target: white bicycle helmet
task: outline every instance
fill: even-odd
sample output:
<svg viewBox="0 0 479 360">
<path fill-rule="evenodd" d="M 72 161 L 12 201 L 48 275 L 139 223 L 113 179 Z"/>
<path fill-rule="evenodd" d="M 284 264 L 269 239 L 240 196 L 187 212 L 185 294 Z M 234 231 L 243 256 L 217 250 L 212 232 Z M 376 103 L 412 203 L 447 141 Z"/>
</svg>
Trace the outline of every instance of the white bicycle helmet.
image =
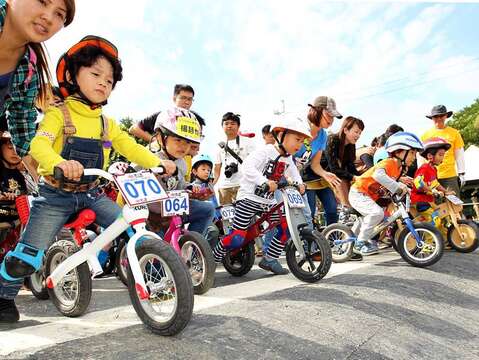
<svg viewBox="0 0 479 360">
<path fill-rule="evenodd" d="M 270 132 L 275 133 L 282 131 L 286 133 L 288 131 L 292 131 L 298 133 L 307 137 L 308 138 L 312 138 L 309 125 L 304 121 L 298 117 L 285 115 L 277 119 L 273 124 Z"/>
<path fill-rule="evenodd" d="M 388 153 L 392 153 L 398 150 L 412 150 L 414 149 L 420 151 L 424 149 L 423 143 L 421 141 L 416 135 L 409 132 L 397 132 L 389 137 L 385 145 L 385 149 Z"/>
<path fill-rule="evenodd" d="M 159 113 L 155 122 L 154 129 L 156 131 L 160 130 L 164 137 L 171 135 L 182 138 L 194 143 L 200 143 L 201 139 L 201 126 L 193 113 L 185 109 L 177 107 L 174 107 Z"/>
</svg>

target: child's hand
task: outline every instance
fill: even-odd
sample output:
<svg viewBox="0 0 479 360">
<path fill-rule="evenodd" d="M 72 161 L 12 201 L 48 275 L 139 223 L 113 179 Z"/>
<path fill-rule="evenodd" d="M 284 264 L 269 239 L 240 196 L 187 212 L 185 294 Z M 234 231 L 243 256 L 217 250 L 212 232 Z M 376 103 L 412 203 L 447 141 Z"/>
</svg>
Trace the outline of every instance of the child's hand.
<svg viewBox="0 0 479 360">
<path fill-rule="evenodd" d="M 268 193 L 269 192 L 273 192 L 277 190 L 278 186 L 276 182 L 271 180 L 268 180 L 267 183 L 269 187 Z"/>
<path fill-rule="evenodd" d="M 83 165 L 79 162 L 75 160 L 66 160 L 56 165 L 63 170 L 63 173 L 66 178 L 75 181 L 80 181 L 81 177 L 83 174 L 84 169 Z"/>
<path fill-rule="evenodd" d="M 16 198 L 17 197 L 16 194 L 9 192 L 4 192 L 6 193 L 1 193 L 0 198 L 0 200 L 14 201 Z"/>
<path fill-rule="evenodd" d="M 399 181 L 408 186 L 412 187 L 413 185 L 413 179 L 411 177 L 407 176 L 404 176 L 400 178 Z"/>
<path fill-rule="evenodd" d="M 306 188 L 305 184 L 299 184 L 298 187 L 298 189 L 301 195 L 303 195 L 305 193 L 306 189 Z"/>
<path fill-rule="evenodd" d="M 161 164 L 165 169 L 166 173 L 166 175 L 171 176 L 176 172 L 176 165 L 173 161 L 169 160 L 163 160 L 162 159 Z"/>
<path fill-rule="evenodd" d="M 399 185 L 398 189 L 396 190 L 396 194 L 398 194 L 401 198 L 409 192 L 409 189 L 406 184 L 400 182 Z"/>
<path fill-rule="evenodd" d="M 195 184 L 194 186 L 193 184 L 191 189 L 193 193 L 199 193 L 201 190 L 201 186 Z"/>
<path fill-rule="evenodd" d="M 451 190 L 447 190 L 443 192 L 445 193 L 443 194 L 448 195 L 456 195 L 455 191 Z"/>
</svg>

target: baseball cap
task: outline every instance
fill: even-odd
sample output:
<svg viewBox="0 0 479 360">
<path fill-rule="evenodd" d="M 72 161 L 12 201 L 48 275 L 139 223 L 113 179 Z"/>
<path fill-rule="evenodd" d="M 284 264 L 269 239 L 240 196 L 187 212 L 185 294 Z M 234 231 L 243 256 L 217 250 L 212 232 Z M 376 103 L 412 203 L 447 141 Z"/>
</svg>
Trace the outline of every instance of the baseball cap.
<svg viewBox="0 0 479 360">
<path fill-rule="evenodd" d="M 314 100 L 312 104 L 308 104 L 308 106 L 315 107 L 320 107 L 324 108 L 331 114 L 335 117 L 341 119 L 343 116 L 337 111 L 336 106 L 336 102 L 331 97 L 323 96 L 319 96 L 314 99 Z"/>
</svg>

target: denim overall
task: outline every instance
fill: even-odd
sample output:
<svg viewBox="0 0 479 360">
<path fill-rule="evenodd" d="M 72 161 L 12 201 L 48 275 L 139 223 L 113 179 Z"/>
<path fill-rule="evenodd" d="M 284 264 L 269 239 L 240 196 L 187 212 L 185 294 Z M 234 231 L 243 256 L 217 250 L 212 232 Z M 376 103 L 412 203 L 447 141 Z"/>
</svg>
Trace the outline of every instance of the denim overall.
<svg viewBox="0 0 479 360">
<path fill-rule="evenodd" d="M 58 232 L 68 220 L 70 216 L 85 208 L 91 208 L 96 214 L 96 223 L 106 229 L 120 214 L 120 209 L 117 204 L 104 195 L 98 187 L 94 187 L 87 191 L 81 192 L 68 192 L 50 185 L 44 182 L 40 182 L 39 189 L 40 196 L 33 200 L 29 221 L 25 230 L 21 237 L 20 242 L 37 249 L 46 251 Z M 111 146 L 111 142 L 107 138 L 107 131 L 108 127 L 105 119 L 101 118 L 103 125 L 102 140 L 89 139 L 73 136 L 76 131 L 67 108 L 61 104 L 61 109 L 64 116 L 64 145 L 61 155 L 65 160 L 77 160 L 86 168 L 102 168 L 104 159 L 103 152 L 103 147 Z M 0 276 L 0 298 L 11 299 L 15 298 L 23 281 L 10 282 Z M 82 177 L 82 183 L 90 183 L 96 180 L 96 176 Z"/>
</svg>

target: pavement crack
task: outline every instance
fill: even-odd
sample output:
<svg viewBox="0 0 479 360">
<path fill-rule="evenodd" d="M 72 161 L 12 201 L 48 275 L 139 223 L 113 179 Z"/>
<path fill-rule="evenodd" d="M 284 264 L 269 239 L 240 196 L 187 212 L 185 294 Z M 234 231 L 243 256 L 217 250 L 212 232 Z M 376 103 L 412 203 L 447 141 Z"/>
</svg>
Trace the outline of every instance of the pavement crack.
<svg viewBox="0 0 479 360">
<path fill-rule="evenodd" d="M 381 331 L 381 327 L 379 326 L 371 335 L 362 342 L 355 347 L 355 349 L 344 359 L 346 360 L 350 359 L 361 347 L 367 343 L 373 338 Z"/>
</svg>

